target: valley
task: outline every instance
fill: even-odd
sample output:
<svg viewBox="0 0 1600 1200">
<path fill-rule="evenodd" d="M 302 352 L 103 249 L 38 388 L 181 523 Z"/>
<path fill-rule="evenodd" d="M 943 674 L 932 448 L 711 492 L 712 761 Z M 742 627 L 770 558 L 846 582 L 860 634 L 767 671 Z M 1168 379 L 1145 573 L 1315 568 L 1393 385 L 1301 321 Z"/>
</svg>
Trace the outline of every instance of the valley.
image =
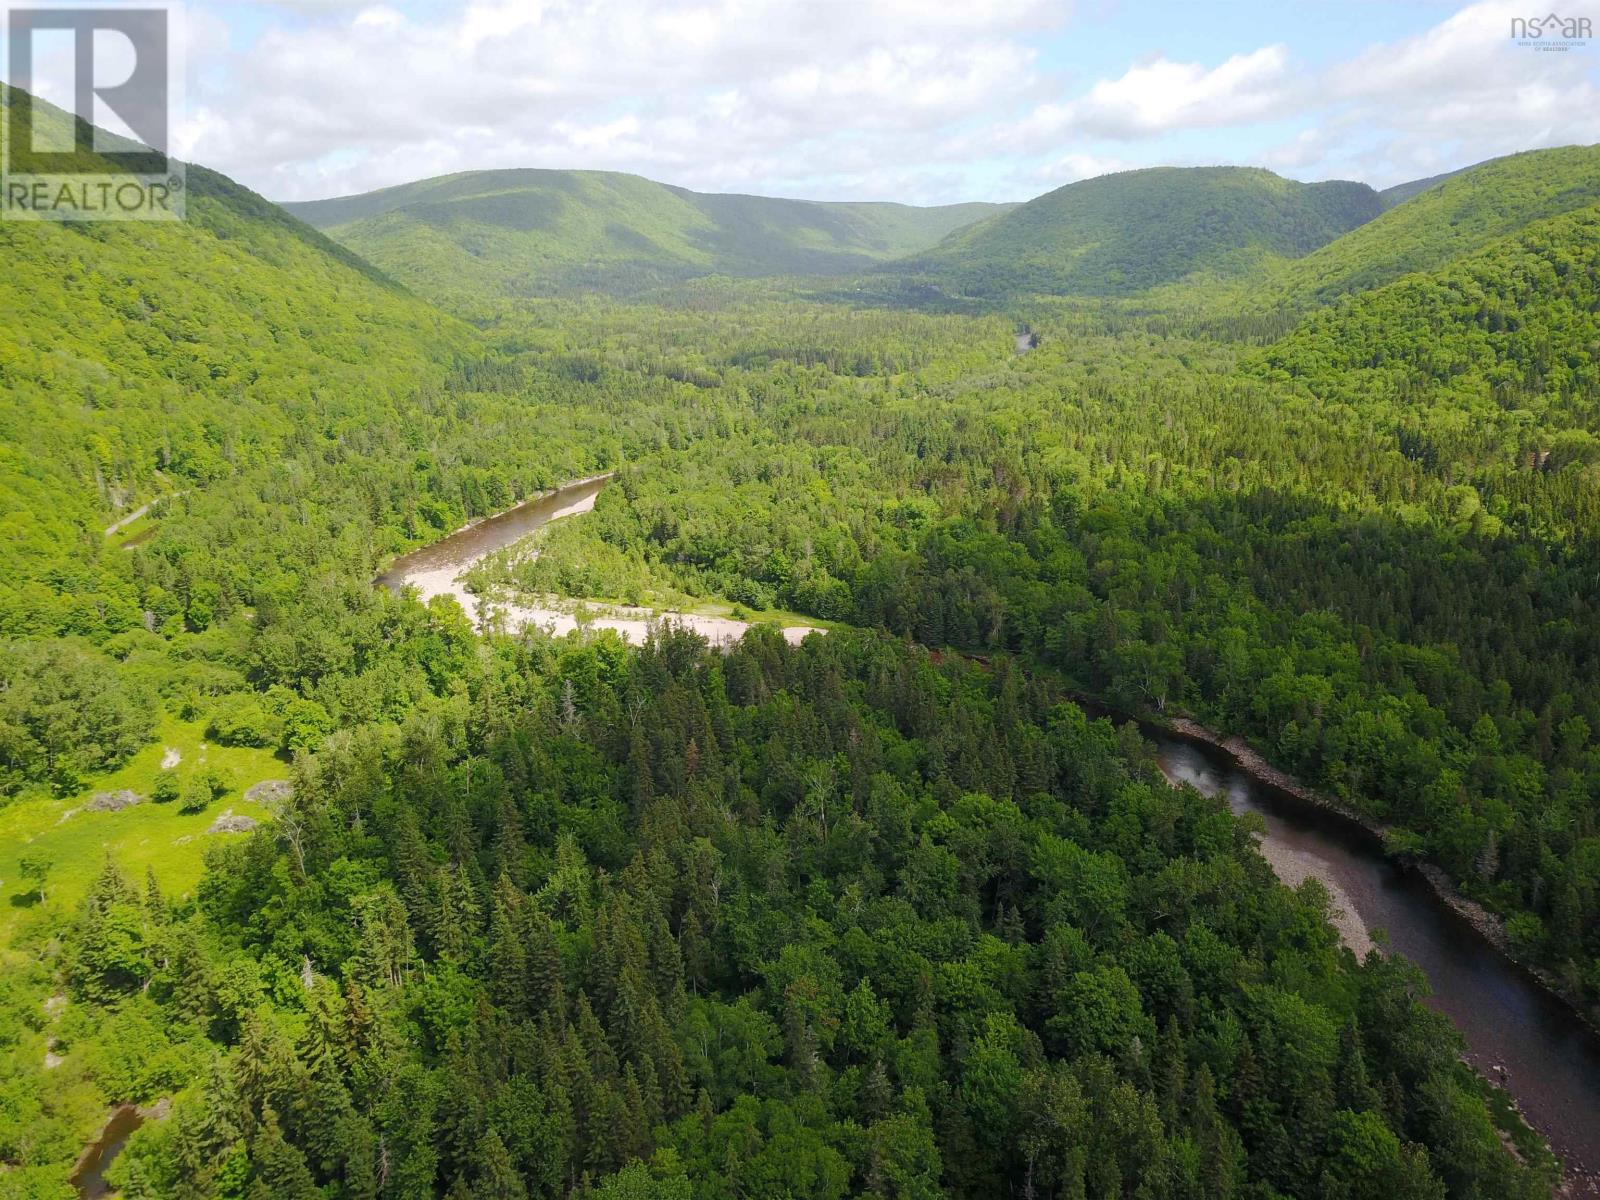
<svg viewBox="0 0 1600 1200">
<path fill-rule="evenodd" d="M 1286 886 L 1299 887 L 1312 878 L 1329 891 L 1329 917 L 1344 944 L 1360 959 L 1372 952 L 1401 955 L 1427 978 L 1424 1002 L 1446 1014 L 1465 1036 L 1468 1060 L 1517 1102 L 1519 1113 L 1544 1135 L 1566 1163 L 1568 1197 L 1591 1196 L 1600 1182 L 1600 1049 L 1600 1032 L 1565 1008 L 1542 984 L 1489 950 L 1481 935 L 1455 915 L 1422 880 L 1382 854 L 1376 839 L 1335 815 L 1321 813 L 1236 766 L 1212 745 L 1186 740 L 1157 724 L 1142 724 L 1141 731 L 1154 747 L 1157 764 L 1170 785 L 1224 798 L 1235 814 L 1255 814 L 1261 821 L 1261 852 Z M 480 600 L 459 586 L 460 575 L 490 554 L 511 548 L 550 522 L 588 513 L 610 477 L 574 483 L 406 556 L 377 580 L 394 591 L 413 586 L 424 603 L 434 595 L 453 595 L 482 628 L 486 620 L 513 635 L 530 624 L 559 636 L 610 629 L 632 644 L 645 643 L 653 623 L 642 616 L 619 621 L 601 615 L 578 626 L 562 608 L 528 610 L 510 600 L 486 619 Z M 716 648 L 736 642 L 749 627 L 743 622 L 708 622 L 666 612 L 672 624 L 696 632 Z M 786 639 L 797 643 L 809 629 L 783 628 Z M 1116 721 L 1119 715 L 1087 705 L 1088 710 Z M 510 516 L 500 528 L 485 528 Z"/>
<path fill-rule="evenodd" d="M 1383 193 L 1356 182 L 1300 183 L 1254 168 L 1167 168 L 1102 175 L 1011 207 L 828 204 L 700 193 L 614 172 L 471 172 L 286 209 L 192 166 L 189 222 L 156 228 L 0 223 L 0 385 L 0 894 L 0 1195 L 63 1200 L 103 1184 L 129 1200 L 318 1200 L 1052 1195 L 1070 1200 L 1536 1200 L 1597 1195 L 1593 1020 L 1600 1015 L 1600 190 L 1600 149 L 1575 146 L 1508 157 Z M 1072 697 L 1233 733 L 1386 833 L 1359 845 L 1198 751 Z M 1427 865 L 1503 923 L 1510 953 L 1551 982 L 1549 995 L 1447 916 L 1401 864 Z M 112 1115 L 115 1156 L 71 1182 Z"/>
</svg>

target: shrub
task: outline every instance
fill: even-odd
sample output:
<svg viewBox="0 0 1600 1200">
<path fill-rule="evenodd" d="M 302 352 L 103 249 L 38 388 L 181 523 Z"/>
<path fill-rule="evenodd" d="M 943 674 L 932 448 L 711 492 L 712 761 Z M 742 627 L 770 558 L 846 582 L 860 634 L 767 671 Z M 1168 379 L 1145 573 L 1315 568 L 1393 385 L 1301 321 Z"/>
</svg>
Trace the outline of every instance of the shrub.
<svg viewBox="0 0 1600 1200">
<path fill-rule="evenodd" d="M 184 813 L 194 813 L 202 811 L 210 804 L 214 797 L 210 783 L 200 771 L 189 775 L 183 782 L 180 795 L 180 810 Z"/>
<path fill-rule="evenodd" d="M 207 728 L 207 735 L 220 744 L 230 746 L 270 747 L 278 744 L 281 734 L 281 722 L 264 708 L 259 698 L 249 693 L 233 693 L 219 698 L 214 706 Z"/>
<path fill-rule="evenodd" d="M 300 750 L 312 751 L 318 748 L 326 736 L 333 731 L 334 723 L 324 707 L 314 700 L 293 699 L 283 709 L 283 728 L 282 749 L 291 754 Z"/>
<path fill-rule="evenodd" d="M 182 784 L 177 771 L 170 769 L 161 769 L 155 775 L 152 792 L 152 800 L 156 803 L 168 803 L 179 799 L 182 791 Z"/>
<path fill-rule="evenodd" d="M 136 684 L 101 654 L 64 640 L 32 643 L 0 643 L 0 796 L 12 794 L 28 781 L 49 782 L 64 792 L 79 786 L 87 775 L 119 766 L 148 739 L 155 723 L 153 703 Z"/>
<path fill-rule="evenodd" d="M 1532 913 L 1521 912 L 1513 914 L 1506 923 L 1505 930 L 1510 947 L 1517 956 L 1532 958 L 1537 956 L 1543 948 L 1545 940 L 1545 929 L 1539 917 Z"/>
</svg>

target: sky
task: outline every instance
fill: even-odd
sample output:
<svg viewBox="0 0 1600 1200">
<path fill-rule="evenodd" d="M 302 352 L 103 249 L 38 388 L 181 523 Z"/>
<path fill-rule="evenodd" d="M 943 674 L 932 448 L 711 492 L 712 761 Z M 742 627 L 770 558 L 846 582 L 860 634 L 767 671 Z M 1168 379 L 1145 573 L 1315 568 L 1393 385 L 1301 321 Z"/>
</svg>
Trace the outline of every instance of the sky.
<svg viewBox="0 0 1600 1200">
<path fill-rule="evenodd" d="M 188 81 L 176 148 L 181 156 L 217 169 L 277 201 L 342 195 L 468 169 L 554 166 L 625 171 L 705 191 L 919 203 L 1024 199 L 1086 177 L 1145 165 L 1259 165 L 1295 179 L 1360 179 L 1380 188 L 1523 149 L 1600 141 L 1600 37 L 1558 53 L 1518 44 L 1511 21 L 1550 11 L 1504 0 L 1467 5 L 1420 0 L 1243 0 L 1217 3 L 1113 0 L 404 0 L 383 2 L 190 0 L 183 13 Z M 1589 16 L 1600 31 L 1600 0 L 1561 1 L 1561 16 Z"/>
</svg>

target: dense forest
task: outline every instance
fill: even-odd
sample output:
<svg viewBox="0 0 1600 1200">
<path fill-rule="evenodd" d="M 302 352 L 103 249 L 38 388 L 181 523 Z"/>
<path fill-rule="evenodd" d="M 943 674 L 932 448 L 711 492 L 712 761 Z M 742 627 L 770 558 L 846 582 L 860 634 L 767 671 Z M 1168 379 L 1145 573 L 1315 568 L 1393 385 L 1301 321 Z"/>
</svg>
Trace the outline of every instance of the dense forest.
<svg viewBox="0 0 1600 1200">
<path fill-rule="evenodd" d="M 1600 994 L 1600 854 L 1592 780 L 1595 703 L 1594 424 L 1595 260 L 1592 213 L 1545 221 L 1432 277 L 1415 277 L 1315 316 L 1264 352 L 1127 326 L 1107 335 L 1081 315 L 1046 325 L 1043 348 L 986 370 L 922 371 L 908 384 L 854 378 L 824 386 L 825 367 L 793 364 L 782 391 L 765 390 L 763 421 L 626 472 L 589 519 L 546 530 L 538 557 L 480 573 L 531 591 L 621 597 L 720 596 L 908 634 L 926 644 L 1026 652 L 1129 708 L 1185 708 L 1258 737 L 1278 761 L 1388 824 L 1396 851 L 1432 855 L 1469 892 L 1508 914 L 1519 951 L 1556 972 L 1568 994 L 1592 1005 Z M 841 386 L 866 398 L 856 406 L 819 400 Z"/>
<path fill-rule="evenodd" d="M 195 901 L 179 908 L 107 868 L 90 890 L 68 974 L 76 993 L 117 1004 L 131 1092 L 155 1093 L 194 1073 L 172 1114 L 113 1168 L 125 1196 L 655 1196 L 992 1196 L 1011 1186 L 1046 1196 L 1536 1196 L 1543 1183 L 1504 1152 L 1446 1024 L 1415 1006 L 1417 979 L 1400 963 L 1339 952 L 1315 884 L 1294 895 L 1277 885 L 1242 827 L 1212 802 L 1166 787 L 1131 743 L 1008 664 L 988 672 L 866 636 L 814 637 L 799 651 L 758 633 L 726 658 L 673 633 L 631 655 L 602 645 L 506 645 L 473 666 L 464 690 L 389 730 L 336 735 L 295 773 L 289 838 L 259 837 L 216 857 Z M 209 1038 L 237 1047 L 220 1061 Z"/>
<path fill-rule="evenodd" d="M 1505 920 L 1515 950 L 1591 1014 L 1600 1002 L 1600 719 L 1596 520 L 1600 239 L 1580 192 L 1596 151 L 1553 151 L 1568 188 L 1523 187 L 1536 155 L 1457 174 L 1389 208 L 1346 188 L 1302 195 L 1251 175 L 1220 215 L 1203 208 L 1151 274 L 1082 291 L 1179 281 L 1147 296 L 963 297 L 913 269 L 851 281 L 705 278 L 631 296 L 503 294 L 414 279 L 448 314 L 260 198 L 200 168 L 180 227 L 2 224 L 0 359 L 0 882 L 0 1196 L 70 1198 L 72 1165 L 114 1103 L 148 1114 L 109 1171 L 126 1198 L 691 1196 L 1516 1198 L 1551 1196 L 1559 1168 L 1502 1094 L 1461 1061 L 1461 1043 L 1404 960 L 1341 948 L 1320 886 L 1282 887 L 1226 804 L 1165 783 L 1135 731 L 1088 719 L 1069 697 L 1090 691 L 1127 710 L 1195 713 L 1384 824 L 1395 855 L 1432 861 Z M 614 470 L 594 509 L 477 568 L 472 587 L 676 608 L 721 601 L 748 615 L 790 610 L 829 626 L 796 647 L 759 628 L 724 653 L 670 626 L 639 648 L 609 636 L 477 631 L 458 605 L 372 587 L 386 561 L 559 482 Z M 1190 276 L 1224 262 L 1269 290 L 1334 276 L 1277 314 Z M 1464 216 L 1461 241 L 1394 258 L 1418 204 Z M 1248 254 L 1220 250 L 1204 231 L 1244 214 Z"/>
</svg>

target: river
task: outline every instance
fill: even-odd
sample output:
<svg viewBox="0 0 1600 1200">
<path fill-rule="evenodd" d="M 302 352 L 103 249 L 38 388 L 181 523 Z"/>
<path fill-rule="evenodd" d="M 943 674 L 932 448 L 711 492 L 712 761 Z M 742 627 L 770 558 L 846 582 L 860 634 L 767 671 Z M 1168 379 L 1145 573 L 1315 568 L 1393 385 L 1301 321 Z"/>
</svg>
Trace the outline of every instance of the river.
<svg viewBox="0 0 1600 1200">
<path fill-rule="evenodd" d="M 747 631 L 751 623 L 728 616 L 656 610 L 626 605 L 580 605 L 570 600 L 533 601 L 526 597 L 494 597 L 487 600 L 467 591 L 461 577 L 489 554 L 511 547 L 552 521 L 588 512 L 612 476 L 608 474 L 575 481 L 464 528 L 436 542 L 397 558 L 374 583 L 398 593 L 404 587 L 413 587 L 424 602 L 439 594 L 453 596 L 480 629 L 491 625 L 509 633 L 533 626 L 559 636 L 581 628 L 593 630 L 610 629 L 630 643 L 642 643 L 662 620 L 690 628 L 714 645 L 729 646 Z M 810 625 L 781 626 L 783 637 L 795 643 L 816 630 Z"/>
<path fill-rule="evenodd" d="M 83 1200 L 100 1200 L 113 1194 L 105 1180 L 105 1172 L 123 1149 L 132 1133 L 144 1123 L 145 1115 L 132 1103 L 120 1105 L 113 1110 L 96 1141 L 87 1148 L 80 1157 L 69 1180 Z"/>
<path fill-rule="evenodd" d="M 1309 875 L 1321 879 L 1345 913 L 1340 934 L 1356 948 L 1363 948 L 1375 928 L 1385 931 L 1388 947 L 1420 967 L 1434 991 L 1428 1003 L 1451 1018 L 1467 1040 L 1469 1061 L 1512 1094 L 1529 1123 L 1539 1130 L 1568 1166 L 1567 1197 L 1600 1198 L 1600 1038 L 1573 1013 L 1490 945 L 1437 897 L 1421 878 L 1385 857 L 1370 835 L 1334 814 L 1318 811 L 1244 773 L 1220 750 L 1147 726 L 1144 733 L 1156 743 L 1160 768 L 1171 782 L 1191 784 L 1207 795 L 1224 796 L 1234 813 L 1256 812 L 1267 825 L 1261 851 L 1285 882 L 1295 883 Z"/>
<path fill-rule="evenodd" d="M 405 584 L 416 586 L 425 597 L 451 591 L 449 584 L 489 554 L 509 547 L 553 520 L 591 510 L 596 498 L 611 477 L 601 475 L 569 483 L 523 502 L 500 513 L 467 526 L 434 543 L 398 557 L 377 580 L 377 584 L 398 592 Z"/>
</svg>

